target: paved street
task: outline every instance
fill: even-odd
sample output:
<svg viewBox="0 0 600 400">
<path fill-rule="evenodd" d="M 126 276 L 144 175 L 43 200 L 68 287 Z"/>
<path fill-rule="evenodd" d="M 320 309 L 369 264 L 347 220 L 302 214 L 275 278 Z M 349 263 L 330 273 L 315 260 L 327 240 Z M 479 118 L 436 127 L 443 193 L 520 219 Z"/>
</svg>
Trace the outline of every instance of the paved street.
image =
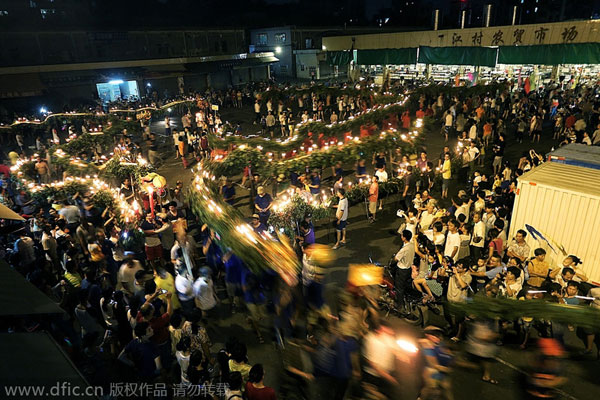
<svg viewBox="0 0 600 400">
<path fill-rule="evenodd" d="M 333 299 L 337 290 L 345 285 L 348 263 L 367 263 L 370 255 L 374 260 L 384 263 L 399 249 L 399 239 L 389 233 L 398 228 L 396 215 L 398 196 L 391 196 L 385 200 L 383 212 L 378 212 L 375 224 L 367 223 L 364 204 L 356 204 L 350 208 L 347 246 L 336 250 L 337 260 L 335 266 L 329 268 L 326 276 L 327 298 Z M 455 399 L 514 399 L 519 397 L 520 372 L 528 365 L 528 351 L 520 351 L 513 338 L 509 336 L 506 345 L 499 349 L 498 360 L 492 368 L 492 376 L 500 382 L 495 386 L 481 381 L 479 372 L 456 367 L 451 375 Z M 215 344 L 214 350 L 221 348 L 227 337 L 233 335 L 244 337 L 248 345 L 250 363 L 264 363 L 266 371 L 265 384 L 278 387 L 278 373 L 281 369 L 280 357 L 273 343 L 267 338 L 267 344 L 260 345 L 242 314 L 229 315 L 228 307 L 221 305 L 222 316 L 213 332 L 209 332 Z M 581 400 L 597 398 L 598 386 L 594 383 L 600 381 L 600 373 L 598 361 L 573 357 L 566 361 L 565 374 L 569 379 L 563 388 L 565 399 L 577 399 Z M 181 162 L 173 159 L 173 154 L 169 154 L 160 170 L 170 183 L 179 178 L 185 182 L 191 178 L 190 171 L 182 169 Z M 398 398 L 415 399 L 415 380 L 419 376 L 415 366 L 405 366 L 399 373 L 402 379 L 402 392 Z M 329 228 L 331 221 L 322 221 L 315 226 L 317 243 L 334 244 L 335 231 Z M 522 152 L 530 149 L 529 144 L 512 145 L 510 137 L 505 156 L 515 164 Z M 430 158 L 436 159 L 444 144 L 442 136 L 426 137 Z M 251 111 L 245 108 L 241 110 L 223 110 L 223 120 L 251 120 Z M 248 205 L 248 193 L 237 187 L 238 200 L 236 205 L 244 215 L 249 216 Z M 583 346 L 573 333 L 567 332 L 567 342 L 573 355 L 582 350 Z M 553 144 L 547 139 L 540 145 L 535 145 L 541 155 L 546 153 Z M 397 320 L 398 330 L 408 329 L 409 334 L 419 335 L 419 332 Z M 445 321 L 441 317 L 433 315 L 430 322 L 444 327 Z M 246 134 L 255 132 L 257 127 L 244 122 L 243 129 Z M 348 175 L 352 170 L 352 165 L 345 166 Z M 458 354 L 463 347 L 460 343 L 456 349 Z M 326 170 L 325 178 L 329 176 L 330 171 Z M 439 191 L 433 194 L 439 198 Z M 458 190 L 454 185 L 454 193 Z"/>
</svg>

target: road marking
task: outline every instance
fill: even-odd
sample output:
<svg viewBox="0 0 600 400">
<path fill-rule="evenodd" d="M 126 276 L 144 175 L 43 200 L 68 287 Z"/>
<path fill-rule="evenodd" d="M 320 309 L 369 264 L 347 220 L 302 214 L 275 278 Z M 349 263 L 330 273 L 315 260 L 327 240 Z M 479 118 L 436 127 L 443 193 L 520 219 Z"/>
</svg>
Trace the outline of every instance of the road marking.
<svg viewBox="0 0 600 400">
<path fill-rule="evenodd" d="M 497 361 L 506 366 L 524 375 L 527 373 L 515 365 L 514 365 L 498 357 L 494 357 L 496 361 Z M 565 398 L 572 400 L 578 400 L 578 399 L 570 394 L 559 389 L 555 389 L 556 392 Z"/>
</svg>

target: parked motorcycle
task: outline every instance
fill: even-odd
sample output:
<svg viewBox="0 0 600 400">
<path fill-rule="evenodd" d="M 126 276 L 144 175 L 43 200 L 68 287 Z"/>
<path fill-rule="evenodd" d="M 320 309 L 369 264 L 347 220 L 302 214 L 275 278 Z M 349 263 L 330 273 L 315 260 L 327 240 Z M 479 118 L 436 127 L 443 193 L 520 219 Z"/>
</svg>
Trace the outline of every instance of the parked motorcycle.
<svg viewBox="0 0 600 400">
<path fill-rule="evenodd" d="M 422 293 L 412 287 L 405 291 L 405 309 L 404 313 L 396 304 L 397 293 L 394 284 L 394 277 L 392 272 L 395 265 L 393 257 L 385 267 L 369 258 L 371 263 L 379 267 L 384 269 L 383 280 L 380 286 L 382 288 L 378 302 L 379 306 L 386 316 L 393 315 L 401 318 L 411 325 L 425 326 L 428 321 L 428 312 L 430 311 L 438 315 L 440 314 L 440 307 L 441 301 L 438 297 L 434 301 L 424 302 Z"/>
</svg>

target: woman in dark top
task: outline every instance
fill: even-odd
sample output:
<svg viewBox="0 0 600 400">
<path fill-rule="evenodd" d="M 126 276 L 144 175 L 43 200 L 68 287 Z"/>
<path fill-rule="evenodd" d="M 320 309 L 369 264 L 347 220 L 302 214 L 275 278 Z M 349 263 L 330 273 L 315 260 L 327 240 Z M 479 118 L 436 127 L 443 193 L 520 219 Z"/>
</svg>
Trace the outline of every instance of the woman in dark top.
<svg viewBox="0 0 600 400">
<path fill-rule="evenodd" d="M 355 175 L 357 184 L 362 179 L 366 179 L 367 175 L 366 174 L 366 170 L 365 161 L 366 160 L 362 159 L 358 161 L 356 168 L 356 175 Z"/>
</svg>

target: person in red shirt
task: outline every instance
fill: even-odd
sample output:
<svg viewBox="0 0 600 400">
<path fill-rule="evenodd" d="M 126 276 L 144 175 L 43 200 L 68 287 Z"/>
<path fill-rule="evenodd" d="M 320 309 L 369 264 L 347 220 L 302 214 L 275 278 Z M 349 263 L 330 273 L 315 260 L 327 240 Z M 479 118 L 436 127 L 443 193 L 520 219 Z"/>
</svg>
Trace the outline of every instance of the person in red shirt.
<svg viewBox="0 0 600 400">
<path fill-rule="evenodd" d="M 1 163 L 0 164 L 0 173 L 4 173 L 4 174 L 6 177 L 7 178 L 11 175 L 10 168 L 7 164 L 6 166 L 6 160 L 5 160 Z"/>
<path fill-rule="evenodd" d="M 262 364 L 255 364 L 251 369 L 249 373 L 249 377 L 245 387 L 246 391 L 246 396 L 247 400 L 276 400 L 276 395 L 274 389 L 270 387 L 264 385 L 264 370 Z"/>
<path fill-rule="evenodd" d="M 312 147 L 314 143 L 312 137 L 313 136 L 312 132 L 308 132 L 308 136 L 303 142 L 304 151 L 308 152 L 308 149 Z"/>
<path fill-rule="evenodd" d="M 425 117 L 425 113 L 421 107 L 416 113 L 416 117 L 417 119 L 421 119 Z"/>
<path fill-rule="evenodd" d="M 326 142 L 326 139 L 324 133 L 319 133 L 317 141 L 317 145 L 319 149 L 321 149 L 325 146 Z"/>
<path fill-rule="evenodd" d="M 138 312 L 136 319 L 137 322 L 148 322 L 154 333 L 150 340 L 156 344 L 159 345 L 167 341 L 169 337 L 168 325 L 172 314 L 172 308 L 171 293 L 166 293 L 165 297 L 167 301 L 167 308 L 166 312 L 159 316 L 152 303 L 161 293 L 159 288 L 155 293 L 147 299 Z"/>
<path fill-rule="evenodd" d="M 405 111 L 402 115 L 401 120 L 402 118 L 402 122 L 403 128 L 408 129 L 410 129 L 411 121 L 411 119 L 408 111 Z"/>
<path fill-rule="evenodd" d="M 576 119 L 574 115 L 572 114 L 568 116 L 565 121 L 565 128 L 568 129 L 574 126 Z"/>
<path fill-rule="evenodd" d="M 148 296 L 146 301 L 140 308 L 136 317 L 136 323 L 147 322 L 152 329 L 153 334 L 150 338 L 150 341 L 158 346 L 162 365 L 169 367 L 171 360 L 170 334 L 168 328 L 170 318 L 173 312 L 171 299 L 172 293 L 168 292 L 165 295 L 167 306 L 166 312 L 161 315 L 157 315 L 158 313 L 152 303 L 161 293 L 159 288 L 155 293 L 150 296 Z"/>
<path fill-rule="evenodd" d="M 368 204 L 369 216 L 369 223 L 372 223 L 376 221 L 376 216 L 378 197 L 379 186 L 378 181 L 378 176 L 373 176 L 372 182 L 369 188 L 369 195 L 368 199 L 369 205 Z"/>
</svg>

